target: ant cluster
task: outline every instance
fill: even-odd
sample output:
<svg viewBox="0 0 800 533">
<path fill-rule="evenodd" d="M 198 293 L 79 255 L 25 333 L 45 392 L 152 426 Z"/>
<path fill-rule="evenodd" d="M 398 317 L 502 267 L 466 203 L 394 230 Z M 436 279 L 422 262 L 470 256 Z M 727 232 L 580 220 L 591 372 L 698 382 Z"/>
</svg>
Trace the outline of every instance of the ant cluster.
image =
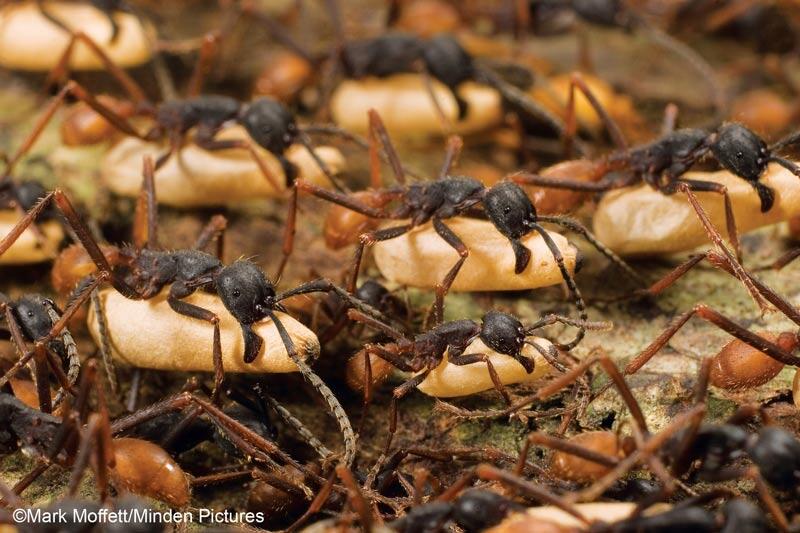
<svg viewBox="0 0 800 533">
<path fill-rule="evenodd" d="M 493 531 L 788 531 L 797 529 L 800 462 L 796 409 L 800 404 L 800 368 L 792 388 L 764 401 L 763 386 L 800 362 L 800 309 L 773 284 L 800 253 L 794 248 L 760 269 L 747 266 L 760 239 L 742 234 L 785 221 L 794 232 L 800 212 L 800 165 L 791 158 L 800 136 L 789 120 L 764 120 L 780 96 L 731 98 L 719 72 L 682 40 L 689 34 L 714 40 L 759 20 L 776 24 L 795 42 L 800 14 L 790 2 L 540 0 L 498 3 L 409 0 L 386 1 L 383 33 L 363 22 L 362 7 L 328 0 L 315 14 L 299 4 L 280 14 L 249 0 L 204 5 L 216 25 L 200 36 L 162 27 L 167 7 L 140 1 L 18 0 L 0 6 L 0 63 L 15 81 L 18 71 L 44 74 L 45 94 L 34 119 L 12 129 L 0 176 L 0 342 L 0 454 L 0 521 L 22 531 L 43 531 L 31 512 L 20 522 L 13 511 L 32 509 L 34 487 L 59 487 L 43 511 L 153 511 L 156 505 L 195 515 L 205 501 L 258 513 L 259 522 L 230 524 L 231 530 Z M 678 128 L 678 106 L 667 104 L 660 132 L 654 134 L 636 104 L 660 99 L 625 95 L 595 73 L 587 41 L 601 30 L 633 47 L 632 34 L 663 50 L 690 80 L 707 89 L 704 123 Z M 695 317 L 734 338 L 680 381 L 663 418 L 640 403 L 639 373 Z M 667 302 L 658 298 L 702 263 L 748 296 L 740 306 L 710 305 L 694 297 L 630 359 L 606 331 L 635 328 L 637 311 L 656 317 Z M 570 30 L 578 37 L 580 70 L 555 74 L 529 46 Z M 96 153 L 95 176 L 80 176 L 103 202 L 90 206 L 43 144 L 62 154 Z M 513 444 L 465 446 L 448 433 L 461 423 L 514 432 Z M 243 92 L 237 56 L 251 57 L 257 38 L 282 48 Z M 791 73 L 792 48 L 771 48 L 758 73 L 797 92 Z M 642 257 L 671 259 L 690 250 L 694 253 L 657 277 Z M 779 330 L 750 330 L 768 311 L 784 322 Z M 42 162 L 47 186 L 25 176 Z M 32 293 L 41 264 L 51 276 Z M 622 407 L 597 422 L 609 400 Z M 719 398 L 733 405 L 725 416 L 715 412 Z M 185 234 L 214 211 L 192 241 Z M 173 79 L 186 78 L 185 95 L 178 96 Z M 96 530 L 126 531 L 120 524 L 103 523 Z M 139 524 L 139 530 L 163 531 L 165 524 Z M 181 67 L 183 56 L 196 56 L 194 69 Z M 609 267 L 583 269 L 587 257 Z M 71 523 L 58 530 L 85 530 L 85 524 Z M 225 94 L 203 92 L 207 83 Z M 594 55 L 615 56 L 602 46 Z"/>
</svg>

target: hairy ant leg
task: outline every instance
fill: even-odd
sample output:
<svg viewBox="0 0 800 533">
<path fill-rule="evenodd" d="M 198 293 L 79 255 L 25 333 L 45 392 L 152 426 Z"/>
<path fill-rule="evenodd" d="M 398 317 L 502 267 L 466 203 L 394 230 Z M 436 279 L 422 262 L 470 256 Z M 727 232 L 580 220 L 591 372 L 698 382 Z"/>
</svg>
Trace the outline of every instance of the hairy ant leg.
<svg viewBox="0 0 800 533">
<path fill-rule="evenodd" d="M 155 192 L 154 174 L 155 170 L 152 157 L 146 155 L 143 159 L 143 176 L 142 187 L 136 202 L 133 227 L 133 238 L 134 244 L 139 251 L 144 248 L 155 249 L 159 248 L 157 231 L 158 221 L 158 213 Z"/>
<path fill-rule="evenodd" d="M 450 246 L 457 252 L 459 258 L 446 274 L 441 283 L 437 284 L 435 288 L 435 299 L 433 311 L 434 323 L 437 325 L 443 323 L 444 300 L 458 273 L 469 255 L 469 250 L 460 238 L 440 218 L 434 218 L 432 221 L 436 233 Z"/>
<path fill-rule="evenodd" d="M 742 255 L 740 242 L 731 200 L 726 186 L 720 183 L 680 178 L 673 181 L 661 189 L 665 194 L 670 195 L 684 188 L 693 192 L 713 192 L 722 195 L 724 203 L 726 226 L 727 234 L 736 255 L 736 260 L 741 263 Z M 715 238 L 711 237 L 715 243 Z"/>
<path fill-rule="evenodd" d="M 378 242 L 394 239 L 408 232 L 413 228 L 413 224 L 404 224 L 404 225 L 392 227 L 365 233 L 361 235 L 355 252 L 347 289 L 351 293 L 355 292 L 364 252 L 366 246 L 370 246 Z"/>
<path fill-rule="evenodd" d="M 651 359 L 656 353 L 662 349 L 690 318 L 697 316 L 765 354 L 785 364 L 793 366 L 800 366 L 800 358 L 785 351 L 779 346 L 756 334 L 751 332 L 722 314 L 704 304 L 697 304 L 690 310 L 676 317 L 670 325 L 644 350 L 630 361 L 624 370 L 625 376 L 635 373 Z"/>
<path fill-rule="evenodd" d="M 347 466 L 341 464 L 336 467 L 335 471 L 337 476 L 342 482 L 347 489 L 348 503 L 351 508 L 356 511 L 363 530 L 367 533 L 371 533 L 373 522 L 372 507 L 370 503 L 364 495 L 351 471 Z"/>
<path fill-rule="evenodd" d="M 800 256 L 800 248 L 795 248 L 786 252 L 779 257 L 772 263 L 758 269 L 756 270 L 766 270 L 770 269 L 775 270 L 780 270 L 792 263 L 796 259 Z"/>
<path fill-rule="evenodd" d="M 712 224 L 705 211 L 693 192 L 692 185 L 684 180 L 677 182 L 677 188 L 686 195 L 690 203 L 698 216 L 706 231 L 710 239 L 735 275 L 743 284 L 748 291 L 755 302 L 762 310 L 766 308 L 766 304 L 759 292 L 758 292 L 752 279 L 741 264 L 736 257 L 733 256 L 727 247 L 718 231 Z"/>
<path fill-rule="evenodd" d="M 319 456 L 323 459 L 329 458 L 333 454 L 307 427 L 276 400 L 265 392 L 260 384 L 256 384 L 254 388 L 260 399 L 276 413 L 303 438 L 303 441 L 316 451 Z"/>
<path fill-rule="evenodd" d="M 585 97 L 595 111 L 608 132 L 612 140 L 617 148 L 623 150 L 627 149 L 627 143 L 618 125 L 608 113 L 585 82 L 580 74 L 576 72 L 571 75 L 566 110 L 567 108 L 567 117 L 565 121 L 565 130 L 563 135 L 564 157 L 570 160 L 573 156 L 573 140 L 577 133 L 576 101 L 575 96 L 576 90 L 580 91 Z"/>
</svg>

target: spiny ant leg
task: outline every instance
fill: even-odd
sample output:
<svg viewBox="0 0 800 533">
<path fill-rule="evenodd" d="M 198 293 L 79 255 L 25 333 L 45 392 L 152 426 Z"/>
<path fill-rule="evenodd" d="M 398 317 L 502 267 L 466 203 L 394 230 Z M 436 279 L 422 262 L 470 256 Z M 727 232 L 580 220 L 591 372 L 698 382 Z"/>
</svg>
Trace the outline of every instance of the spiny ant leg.
<svg viewBox="0 0 800 533">
<path fill-rule="evenodd" d="M 553 216 L 538 216 L 538 221 L 542 222 L 555 224 L 579 234 L 587 240 L 590 244 L 624 272 L 639 285 L 644 285 L 645 283 L 642 277 L 623 259 L 597 239 L 595 235 L 582 224 L 576 220 L 569 217 L 552 215 Z"/>
<path fill-rule="evenodd" d="M 795 248 L 783 254 L 779 257 L 772 263 L 757 270 L 764 270 L 769 269 L 776 270 L 780 270 L 785 267 L 791 263 L 800 256 L 800 248 Z"/>
<path fill-rule="evenodd" d="M 537 224 L 534 224 L 532 228 L 540 234 L 555 260 L 569 291 L 578 310 L 580 320 L 584 322 L 588 320 L 588 316 L 583 298 L 572 276 L 567 268 L 562 254 L 550 235 L 545 229 Z M 566 344 L 558 344 L 559 347 L 568 351 L 578 345 L 585 335 L 586 328 L 583 326 L 579 326 L 575 338 L 570 342 Z"/>
<path fill-rule="evenodd" d="M 436 294 L 433 313 L 435 324 L 438 325 L 443 322 L 444 299 L 464 263 L 469 255 L 469 250 L 460 238 L 439 218 L 433 218 L 433 226 L 438 235 L 451 247 L 458 253 L 459 258 L 447 273 L 441 283 L 436 285 L 435 292 Z"/>
<path fill-rule="evenodd" d="M 34 379 L 37 391 L 39 405 L 39 409 L 45 413 L 52 413 L 52 405 L 49 382 L 49 374 L 48 367 L 45 355 L 45 347 L 37 344 L 34 348 L 34 355 L 33 359 L 34 365 Z"/>
<path fill-rule="evenodd" d="M 611 468 L 615 467 L 619 462 L 619 458 L 605 454 L 575 443 L 563 438 L 553 436 L 540 432 L 529 433 L 527 438 L 524 442 L 520 452 L 519 459 L 514 471 L 515 475 L 522 475 L 526 460 L 531 446 L 536 445 L 559 451 Z"/>
<path fill-rule="evenodd" d="M 480 362 L 485 363 L 494 387 L 507 405 L 511 405 L 511 399 L 490 359 L 489 355 L 479 353 L 473 354 L 465 354 L 455 357 L 449 358 L 448 362 L 454 365 L 462 366 Z"/>
<path fill-rule="evenodd" d="M 347 312 L 347 317 L 351 320 L 361 323 L 386 335 L 396 340 L 400 341 L 407 340 L 407 338 L 403 332 L 396 328 L 360 311 L 356 309 L 349 309 Z"/>
<path fill-rule="evenodd" d="M 282 323 L 274 313 L 270 312 L 269 315 L 276 327 L 289 357 L 297 366 L 303 376 L 317 391 L 323 397 L 341 430 L 343 436 L 345 448 L 343 460 L 344 465 L 350 466 L 355 458 L 356 448 L 356 437 L 349 419 L 343 407 L 330 389 L 318 375 L 301 359 L 297 356 L 295 347 L 290 335 L 286 330 Z"/>
<path fill-rule="evenodd" d="M 385 209 L 373 207 L 350 197 L 349 195 L 326 189 L 312 183 L 299 179 L 295 183 L 295 187 L 305 193 L 311 194 L 321 199 L 341 206 L 369 217 L 382 219 L 393 218 Z"/>
<path fill-rule="evenodd" d="M 337 475 L 346 487 L 348 494 L 348 500 L 350 507 L 356 511 L 359 517 L 363 530 L 368 533 L 372 532 L 373 517 L 371 511 L 371 506 L 360 489 L 351 471 L 347 466 L 340 464 L 335 469 Z"/>
<path fill-rule="evenodd" d="M 259 384 L 254 388 L 259 395 L 269 406 L 273 410 L 289 425 L 297 432 L 310 447 L 314 449 L 321 458 L 325 459 L 329 457 L 333 454 L 303 423 L 294 416 L 284 407 L 273 398 L 267 394 Z"/>
<path fill-rule="evenodd" d="M 627 150 L 627 143 L 618 125 L 608 113 L 585 82 L 582 76 L 577 72 L 572 74 L 570 81 L 567 103 L 567 117 L 565 121 L 566 125 L 563 139 L 565 159 L 572 159 L 573 155 L 573 140 L 577 133 L 577 125 L 575 92 L 578 90 L 583 94 L 595 111 L 608 132 L 617 149 L 622 150 Z"/>
<path fill-rule="evenodd" d="M 96 289 L 91 292 L 91 303 L 94 309 L 101 341 L 99 346 L 102 359 L 111 390 L 112 394 L 117 395 L 119 390 L 118 380 L 115 365 L 113 360 L 111 344 L 109 336 L 109 330 L 106 319 L 104 307 L 100 300 Z"/>
</svg>

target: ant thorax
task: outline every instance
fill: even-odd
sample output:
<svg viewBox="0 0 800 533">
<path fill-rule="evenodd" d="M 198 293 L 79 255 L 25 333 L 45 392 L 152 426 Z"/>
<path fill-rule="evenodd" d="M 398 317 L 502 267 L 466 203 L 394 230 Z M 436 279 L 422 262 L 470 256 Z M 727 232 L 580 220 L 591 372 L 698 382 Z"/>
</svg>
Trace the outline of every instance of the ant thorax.
<svg viewBox="0 0 800 533">
<path fill-rule="evenodd" d="M 413 64 L 419 60 L 423 53 L 422 42 L 415 36 L 410 34 L 396 33 L 376 38 L 353 41 L 347 43 L 342 51 L 342 60 L 348 76 L 354 78 L 361 78 L 367 76 L 385 77 L 394 74 L 406 72 L 413 72 Z"/>
</svg>

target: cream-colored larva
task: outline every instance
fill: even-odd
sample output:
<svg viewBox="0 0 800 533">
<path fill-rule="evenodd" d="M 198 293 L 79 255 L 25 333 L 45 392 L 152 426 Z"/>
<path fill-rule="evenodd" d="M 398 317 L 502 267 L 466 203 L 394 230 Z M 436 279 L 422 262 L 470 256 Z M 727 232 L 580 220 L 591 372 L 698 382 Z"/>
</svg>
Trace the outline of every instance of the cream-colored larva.
<svg viewBox="0 0 800 533">
<path fill-rule="evenodd" d="M 550 506 L 542 506 L 540 507 L 531 507 L 522 512 L 512 514 L 498 525 L 490 529 L 485 533 L 520 533 L 528 531 L 556 531 L 556 528 L 549 529 L 545 527 L 543 523 L 548 523 L 565 528 L 575 528 L 582 529 L 587 526 L 573 516 L 556 507 Z M 605 523 L 611 523 L 626 519 L 631 516 L 636 508 L 636 503 L 620 502 L 610 502 L 606 503 L 590 503 L 578 504 L 574 506 L 577 511 L 589 521 L 601 521 Z M 648 509 L 647 515 L 669 510 L 670 506 L 666 504 L 659 504 Z"/>
<path fill-rule="evenodd" d="M 0 265 L 19 265 L 30 264 L 48 261 L 54 259 L 58 252 L 58 247 L 64 236 L 63 227 L 55 221 L 46 221 L 38 224 L 40 235 L 30 228 L 23 232 L 15 242 L 4 254 L 0 255 Z M 14 210 L 0 210 L 0 240 L 10 232 L 20 219 L 20 214 Z"/>
<path fill-rule="evenodd" d="M 31 71 L 48 71 L 55 67 L 69 43 L 71 35 L 43 16 L 33 0 L 19 3 L 9 2 L 0 9 L 0 66 L 11 69 Z M 81 3 L 57 1 L 43 2 L 46 10 L 72 30 L 82 32 L 95 41 L 112 60 L 122 67 L 131 67 L 143 64 L 150 60 L 152 53 L 148 40 L 147 31 L 138 18 L 131 14 L 118 12 L 113 15 L 119 28 L 116 40 L 110 43 L 112 28 L 106 15 L 88 3 Z M 77 43 L 72 53 L 69 66 L 73 70 L 96 70 L 104 68 L 102 62 L 84 43 Z"/>
<path fill-rule="evenodd" d="M 398 74 L 384 78 L 370 77 L 358 80 L 344 80 L 333 93 L 330 104 L 332 118 L 340 126 L 350 131 L 364 133 L 368 128 L 368 112 L 371 108 L 377 111 L 392 136 L 414 138 L 445 134 L 446 131 L 421 75 L 417 74 Z M 458 121 L 458 106 L 452 93 L 446 86 L 435 80 L 431 80 L 434 93 L 444 114 L 453 126 L 454 133 L 466 134 L 487 129 L 496 125 L 502 120 L 502 104 L 500 94 L 490 87 L 472 82 L 464 82 L 456 90 L 467 104 L 467 116 L 462 120 Z"/>
<path fill-rule="evenodd" d="M 276 197 L 285 193 L 285 188 L 277 191 L 263 174 L 248 151 L 240 148 L 217 151 L 207 151 L 188 141 L 178 154 L 173 155 L 156 173 L 157 198 L 160 203 L 177 207 L 189 207 L 222 205 L 260 198 Z M 111 191 L 122 196 L 137 197 L 141 189 L 143 156 L 148 155 L 156 158 L 167 151 L 166 144 L 148 143 L 129 136 L 113 147 L 103 160 L 101 171 L 103 179 Z M 330 181 L 305 147 L 293 144 L 286 152 L 287 159 L 298 167 L 298 177 L 321 186 L 330 187 Z M 345 164 L 344 157 L 337 148 L 322 146 L 314 149 L 333 174 L 341 171 Z M 285 175 L 277 158 L 265 150 L 257 148 L 259 156 L 279 183 L 286 184 Z M 218 139 L 248 139 L 243 128 L 234 126 L 219 133 Z"/>
<path fill-rule="evenodd" d="M 491 291 L 532 289 L 561 283 L 563 279 L 552 254 L 539 234 L 534 231 L 522 238 L 522 242 L 531 252 L 530 262 L 523 272 L 515 274 L 515 257 L 509 240 L 498 232 L 490 222 L 466 217 L 456 217 L 444 221 L 464 243 L 470 252 L 451 288 L 452 291 Z M 373 247 L 375 261 L 383 277 L 398 284 L 431 289 L 441 283 L 446 274 L 459 258 L 459 254 L 437 234 L 430 222 L 394 239 L 376 243 Z M 577 251 L 562 235 L 548 232 L 563 255 L 568 270 L 574 274 Z M 392 221 L 387 227 L 404 225 L 405 221 Z"/>
<path fill-rule="evenodd" d="M 594 231 L 597 238 L 614 251 L 623 256 L 645 256 L 662 255 L 686 251 L 710 242 L 694 210 L 683 193 L 667 196 L 645 184 L 608 192 L 599 202 L 594 217 Z M 775 192 L 775 203 L 769 211 L 761 213 L 759 196 L 750 184 L 727 171 L 711 172 L 691 172 L 684 175 L 685 179 L 708 181 L 725 184 L 730 196 L 738 229 L 742 233 L 764 226 L 787 220 L 800 213 L 800 179 L 784 168 L 776 164 L 771 164 L 760 181 Z M 722 194 L 699 191 L 696 195 L 714 224 L 725 238 L 726 227 Z"/>
<path fill-rule="evenodd" d="M 166 299 L 168 288 L 154 298 L 147 300 L 129 300 L 113 289 L 103 289 L 99 295 L 106 320 L 113 358 L 136 367 L 181 371 L 213 371 L 213 355 L 212 351 L 213 327 L 210 323 L 178 314 L 170 308 Z M 269 318 L 254 325 L 253 329 L 264 341 L 261 351 L 252 363 L 243 362 L 244 344 L 241 327 L 216 295 L 197 292 L 184 300 L 216 313 L 219 318 L 224 371 L 229 372 L 260 373 L 284 373 L 298 371 L 297 367 L 289 358 L 275 326 Z M 315 334 L 293 318 L 283 313 L 276 313 L 294 341 L 300 359 L 314 358 L 319 354 L 320 346 Z M 101 341 L 97 317 L 91 305 L 87 321 L 91 335 L 99 346 Z"/>
<path fill-rule="evenodd" d="M 416 388 L 420 391 L 431 396 L 443 398 L 466 396 L 494 388 L 486 362 L 478 362 L 467 365 L 460 366 L 449 363 L 446 356 L 441 364 Z M 501 381 L 505 385 L 535 381 L 552 372 L 552 367 L 533 346 L 525 344 L 522 355 L 534 361 L 534 370 L 529 374 L 522 365 L 511 357 L 491 350 L 478 338 L 467 347 L 463 354 L 484 354 L 488 356 Z M 551 342 L 541 338 L 530 338 L 529 340 L 546 350 L 552 347 Z"/>
</svg>

